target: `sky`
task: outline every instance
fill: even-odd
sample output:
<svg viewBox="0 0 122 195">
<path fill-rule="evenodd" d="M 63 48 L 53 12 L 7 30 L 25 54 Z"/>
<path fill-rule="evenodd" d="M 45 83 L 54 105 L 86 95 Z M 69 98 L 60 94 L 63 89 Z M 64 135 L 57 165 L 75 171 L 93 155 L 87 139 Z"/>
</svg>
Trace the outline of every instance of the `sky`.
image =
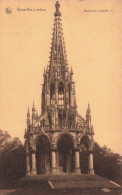
<svg viewBox="0 0 122 195">
<path fill-rule="evenodd" d="M 74 74 L 73 76 L 76 87 L 76 96 L 79 115 L 80 114 L 85 117 L 88 102 L 90 103 L 92 120 L 95 134 L 94 138 L 101 146 L 105 145 L 113 151 L 122 154 L 121 145 L 122 133 L 122 105 L 121 101 L 122 97 L 122 88 L 121 82 L 122 74 L 120 65 L 121 57 L 120 47 L 122 31 L 120 21 L 120 12 L 122 4 L 121 0 L 60 0 L 60 8 L 66 49 L 69 68 L 72 66 Z M 49 60 L 52 34 L 52 30 L 54 21 L 55 4 L 55 0 L 10 0 L 0 0 L 0 21 L 1 25 L 0 34 L 0 129 L 8 131 L 12 137 L 19 137 L 22 142 L 24 142 L 24 133 L 26 126 L 26 115 L 28 106 L 32 108 L 33 99 L 34 99 L 36 108 L 40 115 L 41 109 L 41 85 L 43 82 L 43 70 L 48 64 Z M 17 11 L 17 9 L 28 9 L 45 9 L 45 11 Z M 4 10 L 8 7 L 12 9 L 11 14 L 7 14 Z"/>
</svg>

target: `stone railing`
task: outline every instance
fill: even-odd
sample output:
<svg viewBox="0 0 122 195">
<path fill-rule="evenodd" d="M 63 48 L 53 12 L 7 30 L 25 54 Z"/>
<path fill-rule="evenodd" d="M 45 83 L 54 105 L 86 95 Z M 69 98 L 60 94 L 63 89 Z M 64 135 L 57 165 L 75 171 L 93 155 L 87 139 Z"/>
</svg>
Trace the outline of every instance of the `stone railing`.
<svg viewBox="0 0 122 195">
<path fill-rule="evenodd" d="M 76 128 L 77 130 L 76 125 L 56 125 L 48 126 L 50 125 L 47 125 L 43 126 L 38 126 L 38 131 L 42 130 L 46 131 L 51 130 L 64 130 L 66 128 L 69 130 L 76 130 Z"/>
</svg>

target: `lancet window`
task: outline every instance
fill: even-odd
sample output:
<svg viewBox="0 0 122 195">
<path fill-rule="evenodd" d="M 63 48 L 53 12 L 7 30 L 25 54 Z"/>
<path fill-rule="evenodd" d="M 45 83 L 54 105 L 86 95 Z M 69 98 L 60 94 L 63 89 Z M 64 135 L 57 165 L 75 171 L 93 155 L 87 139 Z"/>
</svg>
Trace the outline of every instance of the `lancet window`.
<svg viewBox="0 0 122 195">
<path fill-rule="evenodd" d="M 55 98 L 55 87 L 53 83 L 51 83 L 50 88 L 50 98 L 51 104 L 54 104 Z"/>
<path fill-rule="evenodd" d="M 58 95 L 59 105 L 63 105 L 64 103 L 64 86 L 62 82 L 59 84 L 58 93 Z"/>
</svg>

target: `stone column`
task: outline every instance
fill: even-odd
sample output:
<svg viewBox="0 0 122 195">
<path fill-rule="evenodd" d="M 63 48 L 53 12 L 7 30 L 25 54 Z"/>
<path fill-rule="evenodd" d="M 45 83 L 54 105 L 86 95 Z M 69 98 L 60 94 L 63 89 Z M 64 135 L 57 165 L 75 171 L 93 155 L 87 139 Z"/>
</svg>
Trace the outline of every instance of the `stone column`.
<svg viewBox="0 0 122 195">
<path fill-rule="evenodd" d="M 30 174 L 30 160 L 29 153 L 29 149 L 28 146 L 29 148 L 27 141 L 26 143 L 26 176 L 29 176 Z"/>
<path fill-rule="evenodd" d="M 79 153 L 79 149 L 76 149 L 75 152 L 75 173 L 77 174 L 81 174 L 80 167 L 80 160 Z"/>
<path fill-rule="evenodd" d="M 93 162 L 93 153 L 91 151 L 89 154 L 89 163 L 88 161 L 89 165 L 89 173 L 90 175 L 94 175 Z"/>
<path fill-rule="evenodd" d="M 32 151 L 32 166 L 31 175 L 37 175 L 36 166 L 36 160 L 35 151 Z"/>
<path fill-rule="evenodd" d="M 53 175 L 56 175 L 57 173 L 57 165 L 56 161 L 57 163 L 56 158 L 56 149 L 52 149 L 51 153 L 52 157 L 52 167 L 51 171 Z"/>
</svg>

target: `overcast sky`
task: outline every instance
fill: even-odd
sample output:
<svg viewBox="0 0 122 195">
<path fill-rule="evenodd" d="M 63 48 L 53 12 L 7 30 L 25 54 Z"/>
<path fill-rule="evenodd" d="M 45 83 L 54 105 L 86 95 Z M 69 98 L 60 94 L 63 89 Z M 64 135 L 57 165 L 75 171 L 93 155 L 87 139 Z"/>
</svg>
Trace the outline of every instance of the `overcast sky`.
<svg viewBox="0 0 122 195">
<path fill-rule="evenodd" d="M 94 138 L 101 146 L 105 145 L 110 148 L 115 152 L 122 154 L 120 142 L 122 138 L 122 129 L 121 116 L 122 105 L 121 101 L 122 97 L 121 90 L 121 80 L 122 76 L 120 66 L 120 42 L 121 44 L 120 37 L 120 18 L 121 0 L 61 0 L 60 3 L 61 7 L 60 8 L 65 41 L 69 68 L 72 66 L 74 74 L 74 80 L 76 83 L 76 95 L 79 114 L 85 117 L 88 101 L 90 102 L 92 118 L 92 123 L 94 127 L 95 134 Z M 21 0 L 2 1 L 0 3 L 0 21 L 1 25 L 0 34 L 0 128 L 9 132 L 11 136 L 18 137 L 23 141 L 24 131 L 26 127 L 26 115 L 28 104 L 32 109 L 32 103 L 34 98 L 36 108 L 40 115 L 41 109 L 41 85 L 43 82 L 43 71 L 49 61 L 49 54 L 52 35 L 52 30 L 54 21 L 55 1 L 53 0 L 37 0 L 33 1 Z M 22 9 L 46 9 L 46 11 L 17 11 L 17 8 Z M 8 7 L 12 8 L 12 13 L 8 14 L 4 11 Z M 104 12 L 99 11 L 104 9 Z"/>
</svg>

